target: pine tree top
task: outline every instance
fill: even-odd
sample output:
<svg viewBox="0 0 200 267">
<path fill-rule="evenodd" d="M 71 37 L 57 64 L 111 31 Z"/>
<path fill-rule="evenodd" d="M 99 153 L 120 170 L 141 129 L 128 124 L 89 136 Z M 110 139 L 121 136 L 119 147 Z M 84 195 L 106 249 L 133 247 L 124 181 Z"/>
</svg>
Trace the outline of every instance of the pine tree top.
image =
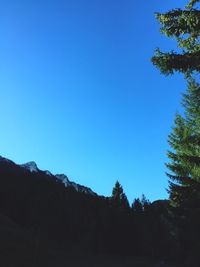
<svg viewBox="0 0 200 267">
<path fill-rule="evenodd" d="M 187 75 L 196 72 L 200 72 L 200 45 L 199 41 L 200 35 L 200 10 L 197 8 L 193 8 L 198 1 L 192 0 L 185 9 L 174 9 L 170 11 L 163 14 L 159 13 L 156 13 L 156 17 L 161 25 L 161 33 L 166 35 L 167 37 L 171 37 L 175 38 L 178 44 L 178 48 L 182 51 L 179 53 L 175 51 L 163 52 L 159 49 L 156 49 L 155 54 L 152 58 L 152 62 L 160 69 L 162 73 L 167 75 L 172 74 L 176 71 L 181 72 Z"/>
</svg>

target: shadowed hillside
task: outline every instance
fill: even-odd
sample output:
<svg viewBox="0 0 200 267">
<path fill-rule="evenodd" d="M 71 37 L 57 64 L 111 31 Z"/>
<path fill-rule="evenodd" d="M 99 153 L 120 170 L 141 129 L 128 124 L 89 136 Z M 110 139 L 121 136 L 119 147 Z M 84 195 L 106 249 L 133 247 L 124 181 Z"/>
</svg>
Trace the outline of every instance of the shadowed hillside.
<svg viewBox="0 0 200 267">
<path fill-rule="evenodd" d="M 39 171 L 33 171 L 1 157 L 0 166 L 0 232 L 2 233 L 1 244 L 2 261 L 9 262 L 26 266 L 28 261 L 30 266 L 36 261 L 38 261 L 37 265 L 44 261 L 43 266 L 49 266 L 55 261 L 61 262 L 71 261 L 70 266 L 79 262 L 79 255 L 86 262 L 86 266 L 93 266 L 92 259 L 99 259 L 95 266 L 105 266 L 104 260 L 108 261 L 118 255 L 119 258 L 115 266 L 120 265 L 120 258 L 127 259 L 131 257 L 147 258 L 148 262 L 161 260 L 167 258 L 173 259 L 173 254 L 171 250 L 172 238 L 169 234 L 170 225 L 168 207 L 168 201 L 158 201 L 151 204 L 144 200 L 144 203 L 138 199 L 133 203 L 133 207 L 130 208 L 119 182 L 111 198 L 101 197 L 93 193 L 81 192 L 77 191 L 73 186 L 67 186 L 48 172 Z M 122 199 L 118 198 L 118 190 L 122 190 L 120 192 Z M 51 259 L 49 264 L 47 259 Z"/>
</svg>

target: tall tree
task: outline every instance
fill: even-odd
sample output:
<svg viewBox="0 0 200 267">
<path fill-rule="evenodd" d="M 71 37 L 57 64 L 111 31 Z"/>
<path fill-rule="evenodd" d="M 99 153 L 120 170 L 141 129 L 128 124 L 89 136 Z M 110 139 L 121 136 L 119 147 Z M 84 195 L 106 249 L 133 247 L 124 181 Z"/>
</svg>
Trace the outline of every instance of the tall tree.
<svg viewBox="0 0 200 267">
<path fill-rule="evenodd" d="M 169 171 L 168 175 L 170 179 L 169 184 L 169 189 L 171 204 L 176 207 L 174 215 L 176 216 L 180 232 L 179 238 L 179 242 L 183 256 L 189 260 L 189 266 L 199 266 L 200 258 L 199 254 L 200 238 L 200 233 L 199 229 L 200 221 L 200 85 L 194 78 L 199 78 L 200 66 L 200 12 L 198 8 L 199 0 L 191 0 L 184 10 L 180 9 L 172 10 L 164 14 L 156 14 L 157 18 L 162 25 L 161 32 L 165 34 L 169 37 L 173 37 L 177 40 L 178 48 L 182 51 L 179 54 L 173 51 L 164 53 L 158 49 L 151 61 L 165 74 L 172 74 L 176 71 L 184 73 L 188 81 L 188 88 L 187 93 L 183 95 L 183 100 L 182 104 L 185 111 L 183 115 L 177 114 L 175 120 L 175 125 L 169 137 L 169 142 L 171 150 L 167 153 L 170 161 L 167 165 Z M 176 215 L 181 214 L 181 216 Z"/>
<path fill-rule="evenodd" d="M 128 209 L 129 207 L 129 203 L 125 193 L 124 194 L 123 188 L 119 182 L 118 180 L 115 184 L 115 185 L 112 191 L 112 195 L 111 199 L 113 204 L 114 204 L 114 206 L 124 209 Z"/>
<path fill-rule="evenodd" d="M 175 123 L 175 127 L 169 137 L 169 143 L 172 149 L 168 154 L 170 161 L 167 166 L 171 172 L 168 176 L 169 176 L 170 180 L 170 185 L 169 190 L 170 194 L 170 198 L 174 206 L 180 206 L 185 208 L 189 205 L 192 206 L 200 202 L 200 85 L 192 79 L 190 79 L 188 88 L 187 93 L 183 95 L 183 106 L 185 109 L 185 113 L 184 117 L 179 114 L 176 115 Z"/>
<path fill-rule="evenodd" d="M 175 120 L 175 125 L 172 132 L 169 137 L 169 143 L 172 149 L 168 154 L 170 161 L 167 166 L 171 172 L 167 175 L 170 177 L 170 184 L 169 188 L 170 198 L 174 206 L 179 206 L 183 204 L 191 202 L 197 194 L 195 193 L 199 185 L 200 179 L 199 177 L 200 173 L 200 150 L 199 146 L 200 134 L 200 129 L 199 120 L 200 114 L 200 94 L 199 85 L 192 77 L 198 77 L 200 70 L 200 45 L 199 41 L 200 33 L 200 12 L 198 8 L 199 0 L 190 0 L 187 6 L 184 10 L 180 9 L 172 10 L 164 14 L 157 13 L 156 16 L 159 21 L 162 25 L 161 32 L 165 34 L 169 37 L 174 37 L 177 41 L 178 46 L 182 51 L 181 55 L 174 52 L 163 53 L 157 50 L 156 54 L 152 59 L 153 63 L 165 74 L 172 74 L 175 70 L 187 74 L 188 84 L 188 89 L 187 93 L 183 95 L 183 106 L 185 110 L 184 117 L 177 113 Z"/>
<path fill-rule="evenodd" d="M 157 49 L 153 58 L 152 59 L 153 64 L 157 66 L 161 71 L 163 73 L 167 75 L 172 74 L 176 71 L 184 73 L 188 75 L 195 72 L 200 72 L 200 46 L 199 42 L 200 32 L 200 19 L 199 0 L 191 0 L 185 9 L 174 9 L 164 14 L 156 13 L 156 16 L 161 25 L 161 33 L 165 34 L 168 37 L 172 37 L 177 40 L 178 46 L 181 52 L 179 53 L 174 51 L 166 52 L 161 52 L 160 49 Z"/>
<path fill-rule="evenodd" d="M 168 152 L 168 156 L 170 161 L 167 165 L 170 171 L 168 175 L 170 179 L 169 184 L 169 189 L 171 204 L 175 207 L 175 211 L 174 215 L 176 216 L 180 233 L 180 243 L 183 254 L 189 262 L 189 266 L 199 266 L 200 258 L 198 250 L 200 246 L 200 232 L 199 228 L 200 222 L 200 85 L 192 79 L 190 79 L 187 93 L 183 95 L 183 106 L 185 109 L 185 113 L 182 117 L 180 114 L 176 114 L 175 126 L 169 137 L 169 143 L 171 147 L 171 151 Z"/>
</svg>

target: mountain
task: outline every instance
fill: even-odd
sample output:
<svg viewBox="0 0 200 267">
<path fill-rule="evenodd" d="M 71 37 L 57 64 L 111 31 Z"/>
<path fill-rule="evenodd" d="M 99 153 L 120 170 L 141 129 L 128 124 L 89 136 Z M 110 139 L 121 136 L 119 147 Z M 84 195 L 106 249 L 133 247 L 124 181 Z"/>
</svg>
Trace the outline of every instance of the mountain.
<svg viewBox="0 0 200 267">
<path fill-rule="evenodd" d="M 43 259 L 46 261 L 55 254 L 55 250 L 67 252 L 88 250 L 90 247 L 94 247 L 93 240 L 97 230 L 100 226 L 106 204 L 104 198 L 100 197 L 89 189 L 66 179 L 62 180 L 63 175 L 56 176 L 47 171 L 43 171 L 39 169 L 36 163 L 32 162 L 20 165 L 16 164 L 12 161 L 0 156 L 0 233 L 1 237 L 0 244 L 0 266 L 13 267 L 40 266 L 44 267 L 57 266 L 68 266 L 68 264 L 59 264 L 59 255 L 57 258 L 58 264 L 53 264 L 50 262 L 42 264 Z M 64 260 L 67 262 L 67 255 Z M 109 214 L 109 208 L 106 213 Z"/>
<path fill-rule="evenodd" d="M 77 192 L 81 192 L 87 194 L 94 195 L 92 196 L 98 195 L 88 187 L 81 185 L 69 180 L 69 178 L 64 174 L 58 174 L 54 175 L 49 171 L 47 170 L 43 171 L 38 168 L 37 164 L 33 161 L 28 162 L 23 164 L 19 164 L 19 165 L 8 159 L 1 156 L 0 157 L 0 166 L 1 168 L 1 163 L 4 162 L 9 163 L 13 165 L 14 164 L 22 168 L 31 173 L 40 173 L 47 176 L 51 177 L 51 179 L 56 179 L 54 180 L 61 183 L 66 187 L 73 187 Z"/>
<path fill-rule="evenodd" d="M 71 181 L 69 179 L 66 175 L 62 174 L 56 174 L 55 177 L 65 185 L 65 187 L 71 186 L 72 187 L 78 192 L 86 193 L 87 194 L 96 195 L 96 193 L 95 193 L 89 188 L 84 186 Z"/>
<path fill-rule="evenodd" d="M 21 167 L 26 169 L 31 172 L 38 172 L 39 170 L 36 163 L 33 161 L 23 164 L 20 165 Z"/>
<path fill-rule="evenodd" d="M 70 181 L 66 175 L 54 175 L 47 171 L 40 170 L 35 162 L 30 162 L 20 165 L 4 157 L 0 157 L 0 216 L 2 215 L 29 232 L 35 236 L 36 232 L 40 240 L 45 240 L 49 245 L 58 246 L 72 247 L 79 243 L 82 238 L 89 233 L 93 234 L 93 227 L 91 231 L 91 225 L 96 224 L 99 216 L 103 216 L 102 206 L 106 205 L 104 198 L 97 195 L 92 190 L 88 188 Z"/>
<path fill-rule="evenodd" d="M 30 162 L 20 165 L 6 158 L 0 157 L 0 233 L 1 237 L 0 244 L 0 266 L 13 267 L 18 267 L 35 266 L 39 267 L 88 266 L 96 266 L 98 265 L 80 263 L 73 265 L 68 262 L 69 256 L 75 255 L 75 259 L 79 259 L 80 255 L 88 255 L 91 260 L 91 255 L 117 255 L 124 257 L 129 255 L 147 257 L 160 257 L 176 255 L 176 245 L 173 234 L 176 233 L 173 226 L 168 218 L 168 202 L 164 201 L 158 201 L 153 203 L 149 207 L 137 212 L 127 207 L 119 206 L 115 199 L 108 197 L 99 196 L 87 187 L 74 183 L 65 174 L 57 174 L 55 175 L 48 171 L 40 170 L 35 162 Z M 60 263 L 60 251 L 66 256 Z M 55 255 L 55 262 L 53 265 L 49 258 Z M 127 266 L 136 266 L 132 263 Z M 43 260 L 49 262 L 43 263 Z M 108 266 L 114 266 L 112 263 Z M 122 264 L 120 266 L 126 266 Z"/>
</svg>

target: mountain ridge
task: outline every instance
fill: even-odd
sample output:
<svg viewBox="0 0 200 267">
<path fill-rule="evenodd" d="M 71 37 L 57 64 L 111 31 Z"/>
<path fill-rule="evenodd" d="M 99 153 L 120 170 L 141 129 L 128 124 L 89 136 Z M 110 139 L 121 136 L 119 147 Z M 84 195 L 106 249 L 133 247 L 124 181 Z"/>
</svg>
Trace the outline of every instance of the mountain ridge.
<svg viewBox="0 0 200 267">
<path fill-rule="evenodd" d="M 77 192 L 81 192 L 87 194 L 94 195 L 92 196 L 97 196 L 97 192 L 96 194 L 92 189 L 88 187 L 77 183 L 69 180 L 68 176 L 64 174 L 53 174 L 48 170 L 41 170 L 37 165 L 35 161 L 30 161 L 26 163 L 21 164 L 17 164 L 13 161 L 4 157 L 0 156 L 0 165 L 1 163 L 1 162 L 5 162 L 9 164 L 14 164 L 31 173 L 43 173 L 43 174 L 52 178 L 55 179 L 56 182 L 59 182 L 63 184 L 65 188 L 68 187 L 73 187 Z"/>
</svg>

